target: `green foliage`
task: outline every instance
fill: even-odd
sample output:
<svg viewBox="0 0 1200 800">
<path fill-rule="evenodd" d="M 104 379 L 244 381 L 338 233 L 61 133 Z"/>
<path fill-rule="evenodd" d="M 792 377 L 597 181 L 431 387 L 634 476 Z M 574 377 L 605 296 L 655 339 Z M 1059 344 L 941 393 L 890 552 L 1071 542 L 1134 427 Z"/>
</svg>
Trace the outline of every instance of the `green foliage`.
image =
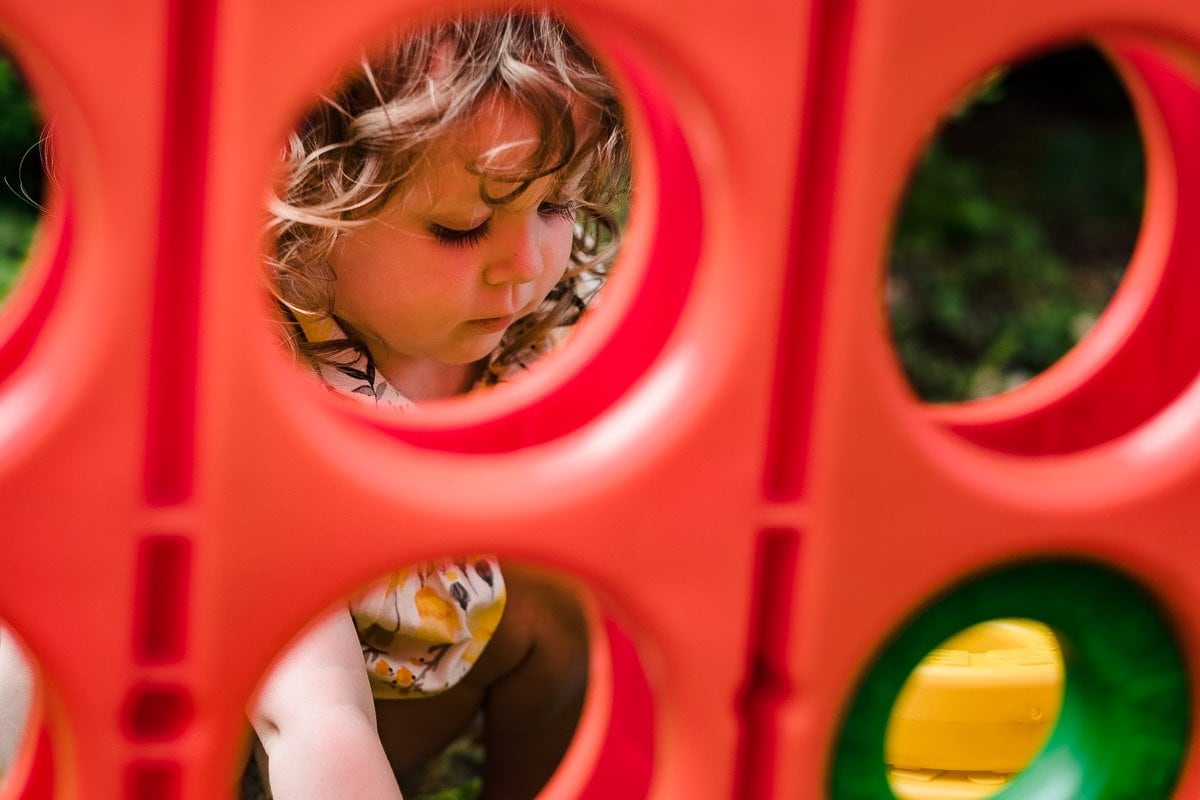
<svg viewBox="0 0 1200 800">
<path fill-rule="evenodd" d="M 939 401 L 969 397 L 976 371 L 984 366 L 1007 373 L 1020 370 L 1037 373 L 1050 365 L 1073 344 L 1070 324 L 1076 313 L 1097 312 L 1097 308 L 1082 308 L 1070 292 L 1070 277 L 1061 260 L 1049 251 L 1041 222 L 1019 208 L 999 200 L 986 191 L 978 168 L 935 147 L 929 154 L 899 224 L 893 257 L 892 324 L 901 358 L 921 396 Z"/>
<path fill-rule="evenodd" d="M 416 800 L 478 800 L 482 790 L 482 780 L 475 778 L 460 786 L 445 789 L 429 794 L 421 794 Z"/>
<path fill-rule="evenodd" d="M 900 359 L 916 392 L 927 401 L 952 401 L 999 392 L 1045 370 L 1066 353 L 1099 315 L 1120 278 L 1139 228 L 1144 177 L 1140 138 L 1119 85 L 1113 98 L 1113 76 L 1098 56 L 1069 53 L 1066 61 L 1050 59 L 1015 73 L 1002 73 L 982 83 L 982 93 L 952 116 L 926 154 L 910 184 L 894 236 L 887 295 L 893 335 Z M 1104 96 L 1106 105 L 1068 108 L 1053 102 L 1053 81 L 1045 78 L 1045 69 L 1063 69 Z"/>
<path fill-rule="evenodd" d="M 0 298 L 6 296 L 12 287 L 25 263 L 33 238 L 38 218 L 35 212 L 0 207 Z"/>
<path fill-rule="evenodd" d="M 36 111 L 28 91 L 18 73 L 9 60 L 0 58 L 0 130 L 0 152 L 6 154 L 23 152 L 31 142 L 37 141 L 40 124 Z"/>
</svg>

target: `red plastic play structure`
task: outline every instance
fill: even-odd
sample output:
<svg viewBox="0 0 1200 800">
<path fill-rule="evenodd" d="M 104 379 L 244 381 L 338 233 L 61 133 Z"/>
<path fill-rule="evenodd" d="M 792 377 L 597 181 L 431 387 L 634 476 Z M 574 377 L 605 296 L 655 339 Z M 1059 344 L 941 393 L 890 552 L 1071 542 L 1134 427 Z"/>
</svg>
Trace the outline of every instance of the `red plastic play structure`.
<svg viewBox="0 0 1200 800">
<path fill-rule="evenodd" d="M 592 691 L 582 731 L 544 798 L 633 798 L 687 798 L 886 798 L 880 716 L 921 654 L 973 620 L 1014 615 L 1044 619 L 1066 642 L 1068 685 L 1061 731 L 1011 796 L 1048 799 L 1200 797 L 1191 731 L 1200 616 L 1200 3 L 1121 0 L 762 0 L 758 3 L 592 0 L 555 4 L 607 59 L 625 91 L 637 141 L 637 200 L 628 243 L 602 307 L 568 350 L 522 382 L 395 421 L 340 406 L 301 376 L 271 338 L 259 276 L 261 201 L 280 139 L 310 94 L 381 29 L 445 7 L 418 1 L 237 0 L 0 1 L 0 33 L 54 124 L 59 187 L 27 278 L 0 318 L 0 613 L 41 667 L 40 728 L 0 797 L 191 800 L 231 797 L 245 742 L 244 706 L 273 658 L 315 615 L 389 567 L 449 553 L 486 551 L 552 568 L 594 588 L 598 612 Z M 911 395 L 886 332 L 881 287 L 890 226 L 910 168 L 955 98 L 991 67 L 1084 38 L 1111 54 L 1135 102 L 1149 156 L 1146 225 L 1126 281 L 1091 336 L 1061 363 L 1023 389 L 977 405 L 931 410 Z"/>
</svg>

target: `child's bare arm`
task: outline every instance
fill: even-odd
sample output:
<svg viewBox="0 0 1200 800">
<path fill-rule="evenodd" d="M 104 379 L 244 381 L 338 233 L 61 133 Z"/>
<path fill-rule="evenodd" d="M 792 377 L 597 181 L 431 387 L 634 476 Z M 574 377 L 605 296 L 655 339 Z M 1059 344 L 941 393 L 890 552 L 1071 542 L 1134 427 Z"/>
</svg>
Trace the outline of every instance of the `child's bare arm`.
<svg viewBox="0 0 1200 800">
<path fill-rule="evenodd" d="M 401 795 L 378 736 L 373 701 L 354 624 L 348 610 L 341 608 L 316 624 L 277 662 L 250 713 L 251 722 L 268 756 L 269 783 L 274 800 L 333 800 L 362 797 L 374 800 L 401 800 Z"/>
</svg>

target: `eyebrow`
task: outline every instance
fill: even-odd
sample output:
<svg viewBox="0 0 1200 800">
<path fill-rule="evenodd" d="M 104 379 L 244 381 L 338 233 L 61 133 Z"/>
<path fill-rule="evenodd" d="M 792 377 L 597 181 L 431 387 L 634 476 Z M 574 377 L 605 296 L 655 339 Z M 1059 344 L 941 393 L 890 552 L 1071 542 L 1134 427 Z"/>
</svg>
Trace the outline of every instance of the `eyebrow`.
<svg viewBox="0 0 1200 800">
<path fill-rule="evenodd" d="M 471 193 L 447 191 L 444 186 L 438 187 L 427 180 L 422 182 L 419 190 L 414 187 L 406 194 L 406 198 L 401 207 L 405 213 L 440 224 L 450 223 L 461 226 L 475 226 L 490 218 L 493 208 L 528 204 L 532 206 L 549 199 L 577 199 L 583 179 L 583 169 L 572 170 L 569 176 L 564 169 L 540 177 L 529 183 L 526 189 L 507 203 L 499 204 L 488 203 L 484 198 L 483 188 L 490 182 L 515 186 L 519 182 L 490 179 L 485 175 L 474 176 L 479 182 L 480 191 Z M 525 200 L 532 196 L 537 196 L 536 203 Z M 536 191 L 540 184 L 546 186 L 544 191 Z M 414 198 L 418 191 L 424 196 Z"/>
<path fill-rule="evenodd" d="M 582 182 L 582 174 L 577 169 L 571 176 L 564 176 L 564 171 L 560 170 L 538 178 L 530 183 L 522 193 L 504 205 L 514 204 L 531 195 L 538 196 L 538 203 L 548 199 L 573 198 L 579 193 Z M 544 182 L 547 189 L 540 192 L 534 191 L 535 187 Z"/>
<path fill-rule="evenodd" d="M 406 199 L 404 205 L 406 211 L 423 217 L 438 216 L 476 217 L 478 208 L 490 208 L 476 192 L 471 194 L 441 191 L 435 191 L 426 181 L 425 186 L 424 197 L 420 199 Z"/>
</svg>

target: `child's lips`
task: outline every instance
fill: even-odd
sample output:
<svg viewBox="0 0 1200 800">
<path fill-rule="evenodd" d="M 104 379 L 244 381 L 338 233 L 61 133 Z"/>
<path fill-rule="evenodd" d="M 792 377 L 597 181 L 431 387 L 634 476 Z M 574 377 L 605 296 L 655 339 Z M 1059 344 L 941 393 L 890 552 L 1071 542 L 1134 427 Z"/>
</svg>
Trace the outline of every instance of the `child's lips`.
<svg viewBox="0 0 1200 800">
<path fill-rule="evenodd" d="M 505 330 L 516 320 L 516 315 L 507 315 L 505 316 L 482 318 L 470 320 L 465 324 L 473 330 L 483 333 L 492 333 Z"/>
</svg>

